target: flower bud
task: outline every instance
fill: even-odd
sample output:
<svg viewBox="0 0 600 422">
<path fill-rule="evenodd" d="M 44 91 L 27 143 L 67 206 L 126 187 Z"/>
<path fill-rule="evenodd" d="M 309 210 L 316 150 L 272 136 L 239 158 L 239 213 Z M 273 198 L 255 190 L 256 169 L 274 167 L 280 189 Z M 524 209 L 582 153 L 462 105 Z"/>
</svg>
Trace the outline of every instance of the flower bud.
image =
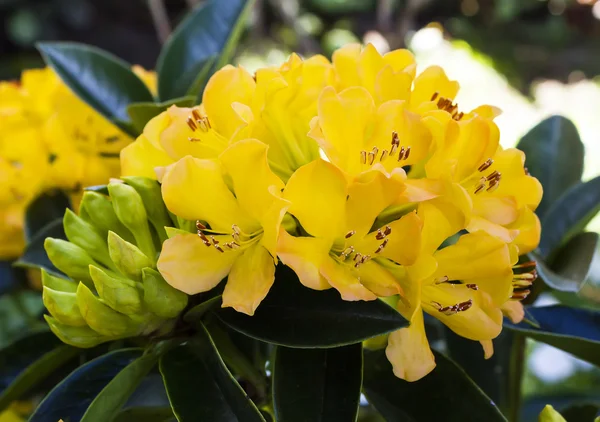
<svg viewBox="0 0 600 422">
<path fill-rule="evenodd" d="M 91 257 L 109 268 L 115 268 L 108 253 L 107 242 L 99 234 L 95 227 L 78 216 L 69 209 L 67 209 L 64 215 L 63 222 L 65 233 L 69 241 L 87 251 Z"/>
<path fill-rule="evenodd" d="M 87 326 L 86 322 L 80 312 L 77 302 L 76 293 L 58 291 L 44 286 L 42 296 L 44 305 L 57 321 L 70 326 Z"/>
<path fill-rule="evenodd" d="M 85 250 L 78 246 L 62 239 L 46 238 L 44 246 L 50 260 L 58 269 L 73 279 L 82 282 L 91 284 L 92 282 L 89 272 L 89 265 L 95 264 L 94 260 Z"/>
<path fill-rule="evenodd" d="M 163 201 L 160 186 L 156 181 L 146 178 L 129 176 L 131 177 L 123 177 L 126 183 L 134 188 L 138 193 L 142 199 L 144 205 L 148 215 L 148 218 L 159 236 L 161 243 L 167 239 L 165 231 L 165 227 L 173 225 Z"/>
<path fill-rule="evenodd" d="M 47 270 L 43 269 L 41 270 L 42 277 L 42 285 L 54 290 L 72 293 L 75 293 L 77 289 L 78 283 L 73 282 L 73 281 L 50 274 Z"/>
<path fill-rule="evenodd" d="M 133 242 L 134 238 L 130 231 L 119 220 L 113 208 L 113 204 L 108 197 L 99 193 L 91 191 L 84 192 L 80 207 L 80 216 L 95 226 L 102 235 L 106 236 L 109 231 L 113 231 L 123 238 L 128 241 Z"/>
<path fill-rule="evenodd" d="M 165 318 L 174 318 L 186 307 L 188 300 L 188 296 L 184 293 L 171 287 L 164 279 L 160 273 L 150 268 L 145 268 L 143 272 L 144 302 L 150 311 L 159 316 Z"/>
<path fill-rule="evenodd" d="M 112 232 L 108 232 L 108 246 L 109 254 L 112 260 L 123 275 L 131 279 L 142 282 L 142 269 L 148 267 L 155 267 L 155 263 L 150 259 L 138 248 L 134 245 L 124 240 L 116 234 Z"/>
<path fill-rule="evenodd" d="M 115 212 L 118 218 L 133 234 L 137 245 L 147 257 L 155 260 L 156 251 L 149 227 L 147 214 L 142 199 L 133 187 L 120 183 L 111 182 L 108 186 L 109 191 Z"/>
<path fill-rule="evenodd" d="M 142 303 L 141 294 L 142 286 L 134 281 L 119 277 L 115 274 L 111 275 L 96 266 L 90 266 L 89 271 L 99 296 L 104 302 L 114 310 L 126 315 L 130 315 L 142 312 Z"/>
<path fill-rule="evenodd" d="M 138 334 L 139 330 L 138 325 L 129 317 L 114 310 L 100 299 L 84 284 L 80 283 L 76 293 L 78 306 L 86 322 L 90 328 L 100 334 L 111 337 L 124 337 Z"/>
<path fill-rule="evenodd" d="M 111 340 L 111 338 L 103 336 L 86 326 L 81 327 L 62 324 L 50 315 L 43 315 L 52 332 L 62 341 L 73 346 L 83 348 L 90 348 L 107 341 Z"/>
</svg>

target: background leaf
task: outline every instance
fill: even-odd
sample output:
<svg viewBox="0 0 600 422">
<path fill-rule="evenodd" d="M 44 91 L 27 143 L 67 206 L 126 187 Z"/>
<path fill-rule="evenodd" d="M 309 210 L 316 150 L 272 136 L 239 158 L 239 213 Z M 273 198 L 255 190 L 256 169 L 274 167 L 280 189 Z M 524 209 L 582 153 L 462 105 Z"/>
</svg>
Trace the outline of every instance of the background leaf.
<svg viewBox="0 0 600 422">
<path fill-rule="evenodd" d="M 341 300 L 339 293 L 333 289 L 322 291 L 311 290 L 301 285 L 295 273 L 284 265 L 279 265 L 276 270 L 275 283 L 252 317 L 240 313 L 230 308 L 220 308 L 214 311 L 215 315 L 230 327 L 246 335 L 271 343 L 291 347 L 330 347 L 356 343 L 375 336 L 392 332 L 409 324 L 397 311 L 380 300 L 351 302 Z"/>
<path fill-rule="evenodd" d="M 158 91 L 160 100 L 164 101 L 186 95 L 191 87 L 198 84 L 197 78 L 206 64 L 214 56 L 221 53 L 221 57 L 214 68 L 219 68 L 229 60 L 232 50 L 240 35 L 246 17 L 250 11 L 254 0 L 210 0 L 192 11 L 175 30 L 163 48 L 157 64 L 158 80 Z"/>
<path fill-rule="evenodd" d="M 583 309 L 572 308 L 560 305 L 555 305 L 544 307 L 529 307 L 528 310 L 539 324 L 540 328 L 533 327 L 525 323 L 513 324 L 505 319 L 504 326 L 517 331 L 532 339 L 546 343 L 596 365 L 600 365 L 600 312 Z"/>
<path fill-rule="evenodd" d="M 161 357 L 159 366 L 173 410 L 179 422 L 197 421 L 226 422 L 234 421 L 247 422 L 264 422 L 264 418 L 228 370 L 220 356 L 210 336 L 203 325 L 199 322 L 199 331 L 197 337 L 171 350 Z"/>
<path fill-rule="evenodd" d="M 38 43 L 38 48 L 49 66 L 53 68 L 67 86 L 84 101 L 101 114 L 130 134 L 136 135 L 126 123 L 129 119 L 127 112 L 127 106 L 134 102 L 153 102 L 153 97 L 146 85 L 133 73 L 130 65 L 109 53 L 94 47 L 77 43 L 67 42 Z"/>
<path fill-rule="evenodd" d="M 539 179 L 544 189 L 544 196 L 536 212 L 540 218 L 544 217 L 549 208 L 566 190 L 580 181 L 583 170 L 584 148 L 576 128 L 571 121 L 561 116 L 552 116 L 538 124 L 525 135 L 519 142 L 517 147 L 525 152 L 527 158 L 525 164 L 531 175 Z"/>
<path fill-rule="evenodd" d="M 119 413 L 112 422 L 161 422 L 174 421 L 175 418 L 170 407 L 165 408 L 159 407 L 132 407 L 124 410 Z"/>
<path fill-rule="evenodd" d="M 135 348 L 131 349 L 123 349 L 111 352 L 97 358 L 81 366 L 54 388 L 43 400 L 30 418 L 29 422 L 55 422 L 61 419 L 75 421 L 79 421 L 92 401 L 109 383 L 123 369 L 142 355 L 143 349 Z"/>
<path fill-rule="evenodd" d="M 443 355 L 434 351 L 437 366 L 432 372 L 420 380 L 410 383 L 395 377 L 392 368 L 383 350 L 373 352 L 365 352 L 365 364 L 363 388 L 368 399 L 383 416 L 388 421 L 425 422 L 437 421 L 454 422 L 490 422 L 506 420 L 497 407 L 464 372 L 460 367 Z"/>
<path fill-rule="evenodd" d="M 195 103 L 196 97 L 194 96 L 187 96 L 160 103 L 148 102 L 128 104 L 127 111 L 133 126 L 141 134 L 147 122 L 162 112 L 166 110 L 172 105 L 176 105 L 180 107 L 190 107 Z"/>
<path fill-rule="evenodd" d="M 301 422 L 305 421 L 326 422 L 338 422 L 355 421 L 358 413 L 362 380 L 362 344 L 355 344 L 332 349 L 297 349 L 280 346 L 276 348 L 273 378 L 273 389 L 274 408 L 277 421 L 286 422 Z"/>
</svg>

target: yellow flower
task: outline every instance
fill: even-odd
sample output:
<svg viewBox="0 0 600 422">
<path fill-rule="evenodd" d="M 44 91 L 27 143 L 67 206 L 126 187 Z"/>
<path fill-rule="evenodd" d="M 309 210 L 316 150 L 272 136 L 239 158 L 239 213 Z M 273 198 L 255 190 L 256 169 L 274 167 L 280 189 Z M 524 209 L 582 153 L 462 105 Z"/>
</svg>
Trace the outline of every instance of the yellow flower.
<svg viewBox="0 0 600 422">
<path fill-rule="evenodd" d="M 284 191 L 284 198 L 290 202 L 289 213 L 298 219 L 305 233 L 301 236 L 294 236 L 281 229 L 277 251 L 282 262 L 292 268 L 305 286 L 319 290 L 333 287 L 338 290 L 344 300 L 374 300 L 378 296 L 390 296 L 403 293 L 398 278 L 391 272 L 393 268 L 414 263 L 419 252 L 421 222 L 415 213 L 410 213 L 397 220 L 371 231 L 376 216 L 404 189 L 401 181 L 385 177 L 380 171 L 368 172 L 349 186 L 343 173 L 333 165 L 320 159 L 299 168 L 289 180 Z"/>
<path fill-rule="evenodd" d="M 179 234 L 164 242 L 158 265 L 158 269 L 170 285 L 189 294 L 193 294 L 210 290 L 228 275 L 228 279 L 223 295 L 223 307 L 232 307 L 241 312 L 252 315 L 269 290 L 274 280 L 276 248 L 280 225 L 288 204 L 280 195 L 284 184 L 270 169 L 267 162 L 267 146 L 256 140 L 249 139 L 235 143 L 223 152 L 218 159 L 200 159 L 187 156 L 166 169 L 162 186 L 163 198 L 169 210 L 178 216 L 190 220 L 197 220 L 198 234 Z"/>
<path fill-rule="evenodd" d="M 307 135 L 310 120 L 316 113 L 316 100 L 323 87 L 333 83 L 333 67 L 324 57 L 319 56 L 303 61 L 293 54 L 288 61 L 278 68 L 260 69 L 254 77 L 242 67 L 226 66 L 215 73 L 208 82 L 203 95 L 202 105 L 191 108 L 172 107 L 149 122 L 143 135 L 123 151 L 121 158 L 124 176 L 142 171 L 144 175 L 151 175 L 156 167 L 164 166 L 166 161 L 175 161 L 187 155 L 199 158 L 215 158 L 230 144 L 244 139 L 253 138 L 259 139 L 269 145 L 269 163 L 274 172 L 284 180 L 288 179 L 295 169 L 319 157 L 318 147 Z"/>
<path fill-rule="evenodd" d="M 131 69 L 144 83 L 148 88 L 153 95 L 157 95 L 157 73 L 151 70 L 147 70 L 143 67 L 139 65 L 133 65 Z"/>
</svg>

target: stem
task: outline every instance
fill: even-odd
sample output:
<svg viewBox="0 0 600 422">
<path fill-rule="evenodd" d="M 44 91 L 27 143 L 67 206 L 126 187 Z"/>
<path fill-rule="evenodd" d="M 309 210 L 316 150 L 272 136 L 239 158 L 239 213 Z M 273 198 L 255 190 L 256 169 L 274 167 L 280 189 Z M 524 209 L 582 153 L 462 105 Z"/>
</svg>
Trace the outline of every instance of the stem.
<svg viewBox="0 0 600 422">
<path fill-rule="evenodd" d="M 159 40 L 163 44 L 171 33 L 171 28 L 167 12 L 164 4 L 162 0 L 148 0 L 148 5 Z"/>
<path fill-rule="evenodd" d="M 508 411 L 508 419 L 514 422 L 518 422 L 520 413 L 521 401 L 521 394 L 522 378 L 524 370 L 525 347 L 526 341 L 525 336 L 515 333 L 511 351 L 509 373 L 509 377 L 507 397 Z"/>
</svg>

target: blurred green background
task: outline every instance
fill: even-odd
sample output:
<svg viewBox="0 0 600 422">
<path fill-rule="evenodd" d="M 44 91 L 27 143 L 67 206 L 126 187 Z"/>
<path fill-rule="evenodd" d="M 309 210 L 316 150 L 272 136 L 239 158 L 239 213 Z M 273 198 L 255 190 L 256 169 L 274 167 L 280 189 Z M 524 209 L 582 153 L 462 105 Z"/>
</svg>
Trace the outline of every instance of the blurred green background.
<svg viewBox="0 0 600 422">
<path fill-rule="evenodd" d="M 318 53 L 329 56 L 334 49 L 349 42 L 371 42 L 382 52 L 405 46 L 413 51 L 421 69 L 430 64 L 442 65 L 450 76 L 462 84 L 458 100 L 462 109 L 469 109 L 483 103 L 494 104 L 504 111 L 497 121 L 501 131 L 501 141 L 504 146 L 512 146 L 535 124 L 549 115 L 560 114 L 574 121 L 586 149 L 585 180 L 600 174 L 600 120 L 597 116 L 600 105 L 600 3 L 595 0 L 257 0 L 235 60 L 250 70 L 269 64 L 279 64 L 293 51 L 306 55 Z M 17 79 L 23 68 L 43 66 L 33 45 L 40 40 L 71 40 L 99 46 L 130 62 L 153 68 L 162 42 L 190 8 L 202 1 L 193 0 L 0 0 L 0 79 Z M 532 420 L 546 402 L 552 402 L 560 410 L 561 403 L 596 402 L 600 396 L 600 371 L 552 347 L 531 342 L 529 346 L 529 363 L 523 386 L 527 397 L 524 420 Z M 542 304 L 554 303 L 557 299 L 544 293 L 538 300 Z M 596 219 L 591 226 L 598 231 L 600 220 Z"/>
</svg>

